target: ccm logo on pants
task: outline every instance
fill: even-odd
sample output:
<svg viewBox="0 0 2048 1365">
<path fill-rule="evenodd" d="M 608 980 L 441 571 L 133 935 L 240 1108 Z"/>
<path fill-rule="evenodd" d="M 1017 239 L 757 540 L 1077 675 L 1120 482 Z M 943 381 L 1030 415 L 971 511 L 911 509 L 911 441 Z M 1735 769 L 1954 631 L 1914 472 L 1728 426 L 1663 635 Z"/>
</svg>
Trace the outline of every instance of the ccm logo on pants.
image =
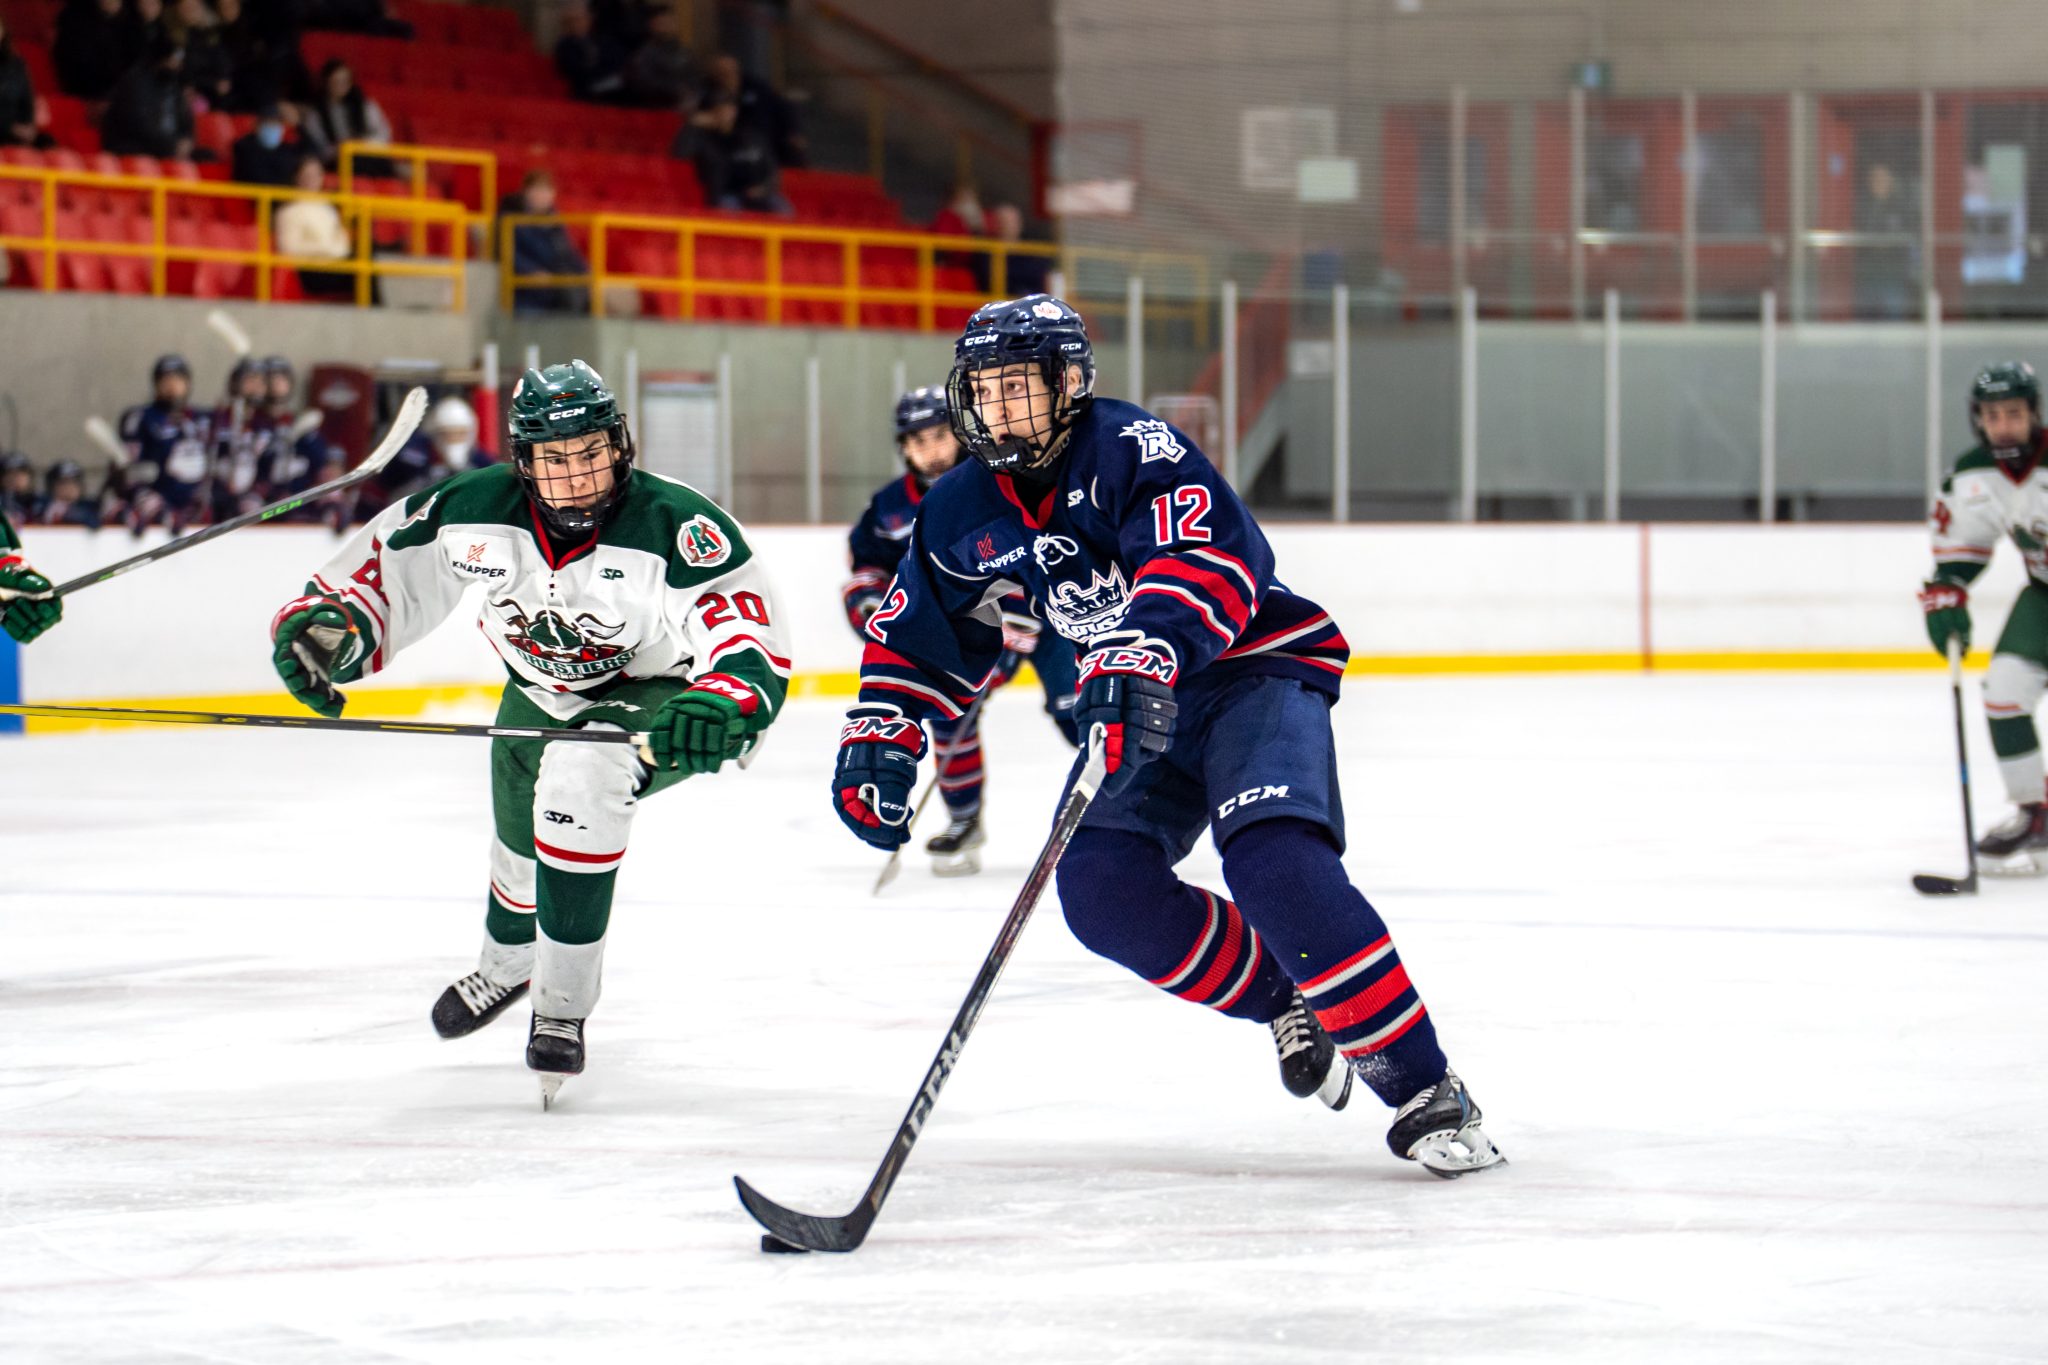
<svg viewBox="0 0 2048 1365">
<path fill-rule="evenodd" d="M 1221 819 L 1228 816 L 1231 812 L 1258 801 L 1271 798 L 1286 797 L 1289 793 L 1289 785 L 1264 785 L 1263 787 L 1248 789 L 1224 801 L 1217 809 L 1216 818 Z"/>
</svg>

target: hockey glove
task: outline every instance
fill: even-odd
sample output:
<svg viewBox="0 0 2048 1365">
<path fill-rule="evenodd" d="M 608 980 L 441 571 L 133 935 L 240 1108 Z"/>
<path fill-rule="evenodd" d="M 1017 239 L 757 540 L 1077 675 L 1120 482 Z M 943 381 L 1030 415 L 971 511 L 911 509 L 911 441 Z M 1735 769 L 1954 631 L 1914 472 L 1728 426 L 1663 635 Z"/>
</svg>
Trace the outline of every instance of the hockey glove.
<svg viewBox="0 0 2048 1365">
<path fill-rule="evenodd" d="M 1004 650 L 1011 655 L 1028 656 L 1034 653 L 1040 638 L 1040 623 L 1027 613 L 1007 611 L 1002 612 L 1001 623 Z"/>
<path fill-rule="evenodd" d="M 1961 584 L 1939 578 L 1925 582 L 1918 596 L 1928 632 L 1936 652 L 1946 656 L 1950 636 L 1957 637 L 1963 651 L 1967 654 L 1971 635 L 1971 620 L 1968 608 L 1968 590 Z"/>
<path fill-rule="evenodd" d="M 273 622 L 273 666 L 293 697 L 311 710 L 330 718 L 340 716 L 346 700 L 333 684 L 355 680 L 367 651 L 360 629 L 339 599 L 323 593 L 296 598 L 281 608 Z"/>
<path fill-rule="evenodd" d="M 0 554 L 0 614 L 0 627 L 18 643 L 27 644 L 61 619 L 62 604 L 60 599 L 49 595 L 53 586 L 47 578 L 33 570 L 19 556 Z"/>
<path fill-rule="evenodd" d="M 858 837 L 884 851 L 895 851 L 907 841 L 911 793 L 926 741 L 921 725 L 880 707 L 858 707 L 851 711 L 842 732 L 833 786 L 835 813 Z"/>
<path fill-rule="evenodd" d="M 1090 742 L 1096 726 L 1104 730 L 1105 781 L 1101 793 L 1110 797 L 1128 788 L 1141 766 L 1169 750 L 1179 709 L 1170 685 L 1178 670 L 1169 657 L 1152 649 L 1109 647 L 1092 651 L 1080 663 L 1078 696 L 1072 717 L 1084 745 Z"/>
<path fill-rule="evenodd" d="M 759 708 L 759 695 L 743 682 L 728 675 L 714 674 L 698 678 L 692 687 L 668 699 L 656 712 L 648 738 L 655 766 L 662 771 L 710 774 L 741 753 L 751 730 L 749 719 Z"/>
</svg>

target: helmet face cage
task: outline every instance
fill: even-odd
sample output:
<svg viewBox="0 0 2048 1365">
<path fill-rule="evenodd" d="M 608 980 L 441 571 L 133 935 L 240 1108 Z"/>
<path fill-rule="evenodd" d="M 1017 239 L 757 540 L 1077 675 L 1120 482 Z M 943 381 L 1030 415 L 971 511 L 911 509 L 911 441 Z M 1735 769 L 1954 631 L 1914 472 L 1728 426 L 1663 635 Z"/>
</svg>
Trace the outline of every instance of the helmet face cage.
<svg viewBox="0 0 2048 1365">
<path fill-rule="evenodd" d="M 1024 476 L 1045 469 L 1054 461 L 1060 441 L 1091 396 L 1095 376 L 1092 349 L 1081 316 L 1065 303 L 1043 293 L 986 305 L 971 318 L 955 347 L 956 361 L 947 386 L 953 429 L 962 446 L 994 472 Z M 973 376 L 983 370 L 1035 364 L 1051 399 L 1047 412 L 1033 415 L 1029 429 L 1020 432 L 1014 425 L 998 440 L 976 406 Z M 1069 384 L 1069 370 L 1079 368 L 1079 381 Z"/>
<path fill-rule="evenodd" d="M 1982 403 L 2011 400 L 2024 400 L 2029 405 L 2031 434 L 2039 435 L 2041 410 L 2039 382 L 2031 365 L 2019 360 L 1989 367 L 1976 375 L 1971 387 L 1969 406 L 1970 427 L 1981 443 L 1990 444 L 1980 417 Z"/>
<path fill-rule="evenodd" d="M 538 473 L 534 459 L 535 442 L 516 438 L 512 444 L 513 461 L 518 474 L 541 518 L 553 531 L 566 536 L 589 535 L 602 527 L 623 499 L 634 460 L 634 445 L 623 418 L 596 433 L 604 438 L 614 451 L 611 488 L 606 494 L 588 507 L 558 506 L 550 501 L 553 484 L 566 481 Z"/>
</svg>

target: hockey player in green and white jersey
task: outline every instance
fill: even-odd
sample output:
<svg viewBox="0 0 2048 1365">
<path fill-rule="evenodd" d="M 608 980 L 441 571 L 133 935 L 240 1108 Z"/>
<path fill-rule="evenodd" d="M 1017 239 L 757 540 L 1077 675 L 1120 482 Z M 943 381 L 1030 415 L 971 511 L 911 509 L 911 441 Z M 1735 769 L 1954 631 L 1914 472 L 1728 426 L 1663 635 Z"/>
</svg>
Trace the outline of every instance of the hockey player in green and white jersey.
<svg viewBox="0 0 2048 1365">
<path fill-rule="evenodd" d="M 1936 570 L 1919 595 L 1929 633 L 1937 651 L 1946 654 L 1951 636 L 1967 651 L 1972 636 L 1967 588 L 1989 563 L 1998 541 L 2008 534 L 2023 556 L 2029 579 L 2004 624 L 1982 687 L 1992 741 L 2007 792 L 2018 808 L 2014 816 L 1989 830 L 1977 843 L 1978 862 L 1988 871 L 2027 873 L 2043 870 L 2036 859 L 2048 846 L 2048 781 L 2033 713 L 2048 689 L 2048 467 L 2044 467 L 2048 438 L 2040 423 L 2040 384 L 2030 365 L 2011 361 L 1989 367 L 1976 376 L 1970 390 L 1971 423 L 1980 443 L 1960 457 L 1933 507 L 1930 520 Z"/>
<path fill-rule="evenodd" d="M 789 668 L 770 582 L 734 519 L 694 489 L 634 467 L 632 435 L 603 379 L 580 360 L 525 373 L 511 398 L 511 463 L 462 472 L 387 509 L 359 533 L 278 612 L 272 627 L 275 667 L 294 697 L 321 714 L 338 715 L 344 702 L 336 687 L 373 674 L 447 618 L 471 589 L 479 589 L 478 622 L 511 674 L 498 711 L 498 725 L 613 728 L 650 734 L 647 746 L 497 738 L 491 756 L 495 829 L 481 965 L 444 991 L 431 1012 L 436 1031 L 451 1039 L 477 1031 L 532 987 L 527 1066 L 542 1074 L 544 1099 L 584 1065 L 584 1022 L 596 1006 L 614 882 L 638 802 L 694 774 L 708 774 L 749 753 L 783 705 Z"/>
</svg>

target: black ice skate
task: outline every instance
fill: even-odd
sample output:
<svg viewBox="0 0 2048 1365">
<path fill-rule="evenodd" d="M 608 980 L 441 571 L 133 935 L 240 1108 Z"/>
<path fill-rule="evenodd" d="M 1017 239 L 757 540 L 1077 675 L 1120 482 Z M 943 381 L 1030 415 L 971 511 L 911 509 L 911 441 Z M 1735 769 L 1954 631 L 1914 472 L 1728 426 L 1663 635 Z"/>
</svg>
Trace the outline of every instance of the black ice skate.
<svg viewBox="0 0 2048 1365">
<path fill-rule="evenodd" d="M 1388 1146 L 1397 1156 L 1418 1162 L 1433 1174 L 1449 1179 L 1507 1162 L 1481 1128 L 1482 1112 L 1455 1073 L 1447 1070 L 1441 1081 L 1419 1092 L 1400 1107 L 1388 1132 Z"/>
<path fill-rule="evenodd" d="M 1297 991 L 1292 996 L 1288 1008 L 1270 1024 L 1277 1051 L 1282 1082 L 1288 1092 L 1300 1099 L 1317 1095 L 1331 1110 L 1342 1110 L 1350 1099 L 1352 1071 L 1348 1061 L 1340 1056 L 1334 1043 Z"/>
<path fill-rule="evenodd" d="M 979 815 L 956 816 L 944 831 L 927 841 L 926 850 L 934 859 L 934 874 L 943 877 L 974 875 L 980 871 L 979 850 L 986 841 L 980 825 Z"/>
<path fill-rule="evenodd" d="M 527 1066 L 540 1075 L 544 1111 L 549 1109 L 564 1080 L 583 1071 L 585 1062 L 583 1031 L 584 1020 L 551 1018 L 534 1014 L 531 1023 L 526 1058 Z"/>
<path fill-rule="evenodd" d="M 479 972 L 472 972 L 446 988 L 432 1008 L 431 1019 L 436 1032 L 445 1040 L 466 1036 L 480 1029 L 500 1015 L 507 1007 L 527 993 L 528 982 L 509 987 L 498 985 Z"/>
<path fill-rule="evenodd" d="M 1992 875 L 2021 876 L 2038 875 L 2048 868 L 2048 804 L 2030 803 L 2020 806 L 2012 817 L 1991 829 L 1978 841 L 1977 848 L 1979 870 Z"/>
</svg>

